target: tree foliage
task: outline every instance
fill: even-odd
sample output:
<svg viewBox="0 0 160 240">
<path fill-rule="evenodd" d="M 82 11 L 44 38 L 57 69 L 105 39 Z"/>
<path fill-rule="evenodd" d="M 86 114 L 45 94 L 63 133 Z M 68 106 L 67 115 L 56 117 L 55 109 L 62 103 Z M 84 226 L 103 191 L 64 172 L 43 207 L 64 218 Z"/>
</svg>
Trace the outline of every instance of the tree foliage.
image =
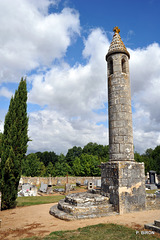
<svg viewBox="0 0 160 240">
<path fill-rule="evenodd" d="M 137 153 L 135 153 L 135 160 L 139 162 L 144 162 L 145 168 L 145 173 L 150 172 L 148 171 L 153 170 L 157 172 L 157 174 L 160 174 L 160 146 L 156 146 L 158 147 L 155 147 L 155 149 L 150 149 L 152 148 L 147 149 L 144 154 L 141 155 Z"/>
<path fill-rule="evenodd" d="M 107 162 L 109 159 L 109 145 L 105 146 L 90 142 L 82 148 L 75 146 L 73 148 L 69 149 L 66 155 L 60 154 L 59 156 L 52 152 L 46 152 L 42 153 L 37 151 L 36 155 L 40 163 L 39 172 L 37 171 L 38 176 L 64 176 L 68 175 L 77 176 L 100 176 L 101 172 L 99 167 L 102 162 Z M 154 149 L 148 148 L 143 155 L 135 152 L 134 157 L 135 157 L 135 161 L 140 162 L 144 162 L 145 166 L 145 173 L 151 170 L 155 170 L 160 175 L 160 146 L 158 146 Z M 23 175 L 27 176 L 31 176 L 32 174 L 28 172 L 23 170 Z M 34 157 L 32 157 L 32 161 L 37 161 L 34 155 L 30 155 Z M 29 167 L 34 166 L 33 162 Z M 27 162 L 28 156 L 25 161 Z"/>
<path fill-rule="evenodd" d="M 68 175 L 77 176 L 100 176 L 101 172 L 100 173 L 100 168 L 98 167 L 102 161 L 104 162 L 108 161 L 109 157 L 109 150 L 108 146 L 99 145 L 96 143 L 88 143 L 83 149 L 80 147 L 74 146 L 73 148 L 69 149 L 65 157 L 63 154 L 57 155 L 53 152 L 48 152 L 46 151 L 42 153 L 40 152 L 35 153 L 41 164 L 43 164 L 43 171 L 40 171 L 38 176 L 50 176 L 48 175 L 55 176 L 64 176 Z M 23 170 L 22 174 L 26 176 L 32 176 L 31 171 L 32 172 L 30 168 L 34 167 L 34 163 L 27 164 L 28 160 L 28 155 L 25 161 L 27 162 L 23 164 Z M 29 154 L 29 158 L 31 162 L 31 159 L 36 164 L 37 160 L 34 155 Z M 27 172 L 27 168 L 29 168 L 28 170 Z M 35 170 L 32 171 L 35 172 Z"/>
<path fill-rule="evenodd" d="M 55 164 L 58 160 L 58 156 L 53 152 L 55 151 L 50 152 L 46 151 L 45 152 L 41 153 L 43 152 L 36 152 L 37 157 L 39 158 L 40 162 L 44 162 L 43 163 L 46 168 L 50 162 L 54 165 L 55 165 Z"/>
<path fill-rule="evenodd" d="M 2 209 L 7 209 L 15 206 L 19 182 L 21 175 L 21 166 L 27 150 L 28 134 L 28 128 L 27 105 L 27 90 L 26 81 L 22 78 L 18 87 L 18 90 L 16 90 L 14 97 L 11 98 L 8 113 L 6 114 L 4 126 L 4 132 L 2 136 L 1 155 L 1 181 L 2 203 Z M 8 179 L 5 177 L 8 176 Z M 12 178 L 12 184 L 11 183 Z M 12 188 L 10 186 L 12 185 Z"/>
</svg>

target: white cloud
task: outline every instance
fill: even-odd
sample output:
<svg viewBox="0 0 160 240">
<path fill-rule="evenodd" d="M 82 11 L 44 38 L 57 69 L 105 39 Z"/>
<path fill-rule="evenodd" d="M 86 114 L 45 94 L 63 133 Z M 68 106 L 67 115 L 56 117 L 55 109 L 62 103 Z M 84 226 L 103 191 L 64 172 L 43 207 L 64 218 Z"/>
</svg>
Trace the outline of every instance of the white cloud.
<svg viewBox="0 0 160 240">
<path fill-rule="evenodd" d="M 106 137 L 108 129 L 102 125 L 100 129 L 96 124 L 99 122 L 105 122 L 107 118 L 106 113 L 101 115 L 95 113 L 93 110 L 103 108 L 104 104 L 107 100 L 106 75 L 106 68 L 105 55 L 109 46 L 108 40 L 103 31 L 99 29 L 93 29 L 90 33 L 87 39 L 84 40 L 84 49 L 82 53 L 87 62 L 85 65 L 75 64 L 75 66 L 71 67 L 65 63 L 58 66 L 53 66 L 52 69 L 43 75 L 36 76 L 33 80 L 33 87 L 29 95 L 29 101 L 35 103 L 43 105 L 48 105 L 48 108 L 51 112 L 51 116 L 54 111 L 65 120 L 66 125 L 60 121 L 59 124 L 61 125 L 60 129 L 67 129 L 68 135 L 68 140 L 63 145 L 67 148 L 77 144 L 81 146 L 86 143 L 88 143 L 83 140 L 87 137 L 88 142 L 91 141 L 103 142 L 104 144 L 108 144 L 108 139 Z M 143 153 L 148 148 L 152 147 L 153 148 L 158 144 L 160 144 L 160 126 L 159 122 L 160 116 L 159 106 L 160 86 L 160 48 L 158 44 L 154 43 L 149 46 L 145 49 L 141 49 L 129 50 L 131 55 L 130 66 L 130 71 L 132 94 L 132 101 L 134 106 L 133 117 L 134 143 L 136 151 Z M 59 134 L 59 142 L 63 142 L 63 139 L 67 134 Z M 81 141 L 77 141 L 77 136 L 80 136 Z M 94 126 L 91 132 L 90 125 Z M 102 132 L 106 133 L 103 136 Z M 54 133 L 50 135 L 53 137 Z"/>
<path fill-rule="evenodd" d="M 143 152 L 148 148 L 152 147 L 153 148 L 160 143 L 159 138 L 160 140 L 160 104 L 159 106 L 160 96 L 160 47 L 157 43 L 153 43 L 146 48 L 142 49 L 129 50 L 131 55 L 130 66 L 131 83 L 132 97 L 134 108 L 133 118 L 134 136 L 135 147 L 141 152 Z"/>
<path fill-rule="evenodd" d="M 5 87 L 1 87 L 0 90 L 0 96 L 2 96 L 10 99 L 13 94 L 11 91 L 10 91 Z"/>
<path fill-rule="evenodd" d="M 30 120 L 30 126 L 29 135 L 32 140 L 29 144 L 29 152 L 44 151 L 55 151 L 58 155 L 62 152 L 66 154 L 68 149 L 74 146 L 79 146 L 83 147 L 85 145 L 89 142 L 98 142 L 105 145 L 106 143 L 106 139 L 108 139 L 107 134 L 106 128 L 102 125 L 98 126 L 94 123 L 90 123 L 89 121 L 83 121 L 76 119 L 71 121 L 66 118 L 66 116 L 63 116 L 56 111 L 46 110 L 36 112 L 29 115 Z"/>
<path fill-rule="evenodd" d="M 108 144 L 107 130 L 105 126 L 96 124 L 99 122 L 105 122 L 107 118 L 107 114 L 99 114 L 93 111 L 100 108 L 104 108 L 104 104 L 107 100 L 106 81 L 106 67 L 105 56 L 109 43 L 103 32 L 99 29 L 94 29 L 92 31 L 84 42 L 84 47 L 83 56 L 88 59 L 86 65 L 77 64 L 72 67 L 65 63 L 58 66 L 53 66 L 52 69 L 43 75 L 33 76 L 32 83 L 32 89 L 29 94 L 29 102 L 39 104 L 43 106 L 47 105 L 46 109 L 40 112 L 30 113 L 30 134 L 35 140 L 29 144 L 30 151 L 34 149 L 52 149 L 59 153 L 61 152 L 65 152 L 74 145 L 83 146 L 89 142 L 97 142 L 105 145 Z"/>
<path fill-rule="evenodd" d="M 37 74 L 30 75 L 28 79 L 30 83 L 29 102 L 44 106 L 46 110 L 30 113 L 29 133 L 33 140 L 29 145 L 29 151 L 55 150 L 57 152 L 63 152 L 74 145 L 78 145 L 82 146 L 90 141 L 99 143 L 108 144 L 107 128 L 102 125 L 98 126 L 97 122 L 105 122 L 107 118 L 107 114 L 99 114 L 98 109 L 104 108 L 107 101 L 107 66 L 105 58 L 109 45 L 108 39 L 103 31 L 99 28 L 91 30 L 84 42 L 84 48 L 82 52 L 82 56 L 87 63 L 83 64 L 77 61 L 73 67 L 64 61 L 69 46 L 71 47 L 76 37 L 81 34 L 81 29 L 78 12 L 69 8 L 65 8 L 60 12 L 49 14 L 48 11 L 50 4 L 56 9 L 60 0 L 13 0 L 0 1 L 0 17 L 1 21 L 0 30 L 0 83 L 7 82 L 18 82 L 22 76 L 37 70 Z M 134 108 L 133 115 L 134 143 L 136 150 L 143 152 L 149 147 L 153 148 L 160 143 L 160 106 L 159 101 L 160 97 L 160 47 L 156 42 L 143 49 L 139 49 L 129 50 L 131 56 L 130 63 L 130 74 L 131 80 L 132 100 Z M 9 98 L 13 94 L 1 83 L 0 95 Z M 53 64 L 56 59 L 60 60 L 58 64 Z"/>
<path fill-rule="evenodd" d="M 50 65 L 54 59 L 63 57 L 74 36 L 81 33 L 80 32 L 79 14 L 75 10 L 67 8 L 63 9 L 61 13 L 55 13 L 48 15 L 45 14 L 50 3 L 56 3 L 56 1 L 51 1 L 46 0 L 40 1 L 14 0 L 16 1 L 8 0 L 0 1 L 0 16 L 1 21 L 0 30 L 0 56 L 1 54 L 0 63 L 1 67 L 0 72 L 0 81 L 18 81 L 21 76 L 34 69 L 43 65 Z"/>
<path fill-rule="evenodd" d="M 107 99 L 106 84 L 106 69 L 105 54 L 107 50 L 107 39 L 103 33 L 100 29 L 94 29 L 90 34 L 88 38 L 84 41 L 85 46 L 84 47 L 83 56 L 88 59 L 87 65 L 76 64 L 75 66 L 71 67 L 65 63 L 59 66 L 53 66 L 51 70 L 44 75 L 35 76 L 32 82 L 33 87 L 29 94 L 29 101 L 35 103 L 43 105 L 47 105 L 51 108 L 66 114 L 66 116 L 75 117 L 79 116 L 83 116 L 88 117 L 93 115 L 93 109 L 104 108 L 104 103 Z"/>
<path fill-rule="evenodd" d="M 160 77 L 160 66 L 159 68 L 160 62 L 160 46 L 156 43 L 154 43 L 143 49 L 137 49 L 133 50 L 129 49 L 130 55 L 131 55 L 130 64 L 131 83 L 132 89 L 132 95 L 142 90 L 142 91 L 146 90 L 145 91 L 153 85 L 155 80 L 156 79 Z"/>
<path fill-rule="evenodd" d="M 35 0 L 26 0 L 31 4 L 41 12 L 42 12 L 42 13 L 47 15 L 48 13 L 48 7 L 51 6 L 58 6 L 58 5 L 61 0 L 37 0 L 39 1 Z"/>
</svg>

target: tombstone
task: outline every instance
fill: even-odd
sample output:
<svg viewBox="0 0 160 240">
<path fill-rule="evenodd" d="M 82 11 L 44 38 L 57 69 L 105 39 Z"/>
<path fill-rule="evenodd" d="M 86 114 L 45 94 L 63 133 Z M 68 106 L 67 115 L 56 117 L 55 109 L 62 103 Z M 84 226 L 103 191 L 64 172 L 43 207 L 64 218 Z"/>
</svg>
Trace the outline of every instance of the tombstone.
<svg viewBox="0 0 160 240">
<path fill-rule="evenodd" d="M 66 183 L 65 186 L 65 193 L 69 193 L 71 186 L 69 183 Z"/>
<path fill-rule="evenodd" d="M 61 185 L 61 182 L 58 178 L 57 180 L 57 184 L 55 185 Z"/>
<path fill-rule="evenodd" d="M 149 172 L 147 172 L 147 183 L 150 183 Z"/>
<path fill-rule="evenodd" d="M 39 185 L 40 183 L 39 177 L 37 177 L 36 185 Z"/>
<path fill-rule="evenodd" d="M 71 184 L 70 188 L 70 192 L 71 191 L 75 190 L 76 184 Z"/>
<path fill-rule="evenodd" d="M 48 179 L 48 187 L 52 187 L 52 181 L 51 174 Z"/>
<path fill-rule="evenodd" d="M 84 186 L 88 186 L 88 180 L 86 180 L 88 179 L 84 180 Z"/>
<path fill-rule="evenodd" d="M 156 193 L 156 197 L 160 198 L 160 191 L 156 191 L 155 195 Z"/>
<path fill-rule="evenodd" d="M 155 184 L 155 176 L 156 172 L 154 171 L 149 171 L 149 174 L 150 184 Z"/>
<path fill-rule="evenodd" d="M 31 185 L 27 183 L 28 184 L 23 184 L 22 187 L 22 191 L 26 191 L 29 190 L 27 191 L 31 190 L 32 186 L 33 185 Z"/>
<path fill-rule="evenodd" d="M 101 187 L 101 179 L 97 179 L 96 184 L 97 187 Z"/>
<path fill-rule="evenodd" d="M 90 181 L 88 183 L 88 190 L 94 189 L 94 183 Z"/>
<path fill-rule="evenodd" d="M 53 193 L 52 184 L 52 179 L 50 174 L 48 180 L 47 194 L 52 194 Z"/>
<path fill-rule="evenodd" d="M 23 185 L 23 178 L 21 176 L 19 183 L 19 185 Z"/>
<path fill-rule="evenodd" d="M 156 173 L 155 176 L 155 184 L 156 184 L 160 183 L 158 181 L 158 177 Z"/>
<path fill-rule="evenodd" d="M 54 192 L 56 192 L 61 193 L 65 191 L 65 189 L 63 188 L 54 188 Z"/>
<path fill-rule="evenodd" d="M 48 192 L 47 191 L 47 189 L 48 185 L 43 183 L 42 181 L 41 184 L 41 185 L 39 190 L 44 193 Z"/>
<path fill-rule="evenodd" d="M 149 170 L 149 179 L 147 184 L 144 185 L 148 188 L 148 189 L 153 190 L 157 189 L 157 185 L 159 184 L 156 184 L 156 172 L 151 170 L 150 172 Z"/>
<path fill-rule="evenodd" d="M 32 186 L 31 190 L 30 191 L 30 196 L 37 196 L 37 187 L 36 186 Z"/>
<path fill-rule="evenodd" d="M 77 181 L 76 183 L 77 184 L 75 185 L 80 187 L 81 185 L 81 181 Z"/>
</svg>

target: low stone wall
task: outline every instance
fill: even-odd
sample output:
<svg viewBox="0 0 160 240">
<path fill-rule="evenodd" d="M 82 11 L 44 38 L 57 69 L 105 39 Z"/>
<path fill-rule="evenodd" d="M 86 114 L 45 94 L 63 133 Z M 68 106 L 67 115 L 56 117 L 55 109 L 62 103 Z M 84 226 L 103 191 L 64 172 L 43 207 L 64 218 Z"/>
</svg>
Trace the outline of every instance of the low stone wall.
<svg viewBox="0 0 160 240">
<path fill-rule="evenodd" d="M 50 178 L 44 177 L 23 177 L 22 175 L 20 182 L 21 184 L 26 183 L 27 183 L 38 186 L 39 185 L 40 185 L 42 181 L 43 183 L 48 184 L 48 179 Z M 74 177 L 68 176 L 68 183 L 72 184 L 76 184 L 76 182 L 80 182 L 83 186 L 85 180 L 91 181 L 95 181 L 96 180 L 101 179 L 101 177 Z M 63 184 L 67 183 L 67 177 L 51 177 L 51 181 L 52 185 L 65 185 Z"/>
<path fill-rule="evenodd" d="M 146 206 L 147 210 L 151 210 L 160 209 L 160 197 L 156 197 L 156 195 L 154 194 L 146 194 Z"/>
</svg>

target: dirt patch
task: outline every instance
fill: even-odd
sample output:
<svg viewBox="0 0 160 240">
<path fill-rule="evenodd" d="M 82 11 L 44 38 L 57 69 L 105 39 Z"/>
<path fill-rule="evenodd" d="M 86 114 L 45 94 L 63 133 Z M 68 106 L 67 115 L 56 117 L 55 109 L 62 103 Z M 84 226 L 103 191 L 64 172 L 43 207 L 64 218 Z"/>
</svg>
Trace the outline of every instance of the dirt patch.
<svg viewBox="0 0 160 240">
<path fill-rule="evenodd" d="M 73 230 L 78 228 L 101 223 L 112 223 L 121 224 L 126 226 L 131 227 L 137 230 L 141 230 L 144 228 L 144 224 L 148 223 L 152 223 L 160 218 L 160 210 L 151 210 L 139 212 L 124 214 L 125 215 L 111 216 L 106 217 L 91 219 L 80 220 L 70 221 L 66 221 L 58 219 L 50 215 L 49 212 L 50 207 L 55 204 L 47 204 L 32 206 L 23 207 L 19 207 L 15 209 L 8 210 L 0 212 L 0 218 L 2 221 L 0 231 L 0 240 L 18 240 L 21 238 L 35 236 L 44 236 L 49 234 L 50 232 L 62 230 Z"/>
</svg>

